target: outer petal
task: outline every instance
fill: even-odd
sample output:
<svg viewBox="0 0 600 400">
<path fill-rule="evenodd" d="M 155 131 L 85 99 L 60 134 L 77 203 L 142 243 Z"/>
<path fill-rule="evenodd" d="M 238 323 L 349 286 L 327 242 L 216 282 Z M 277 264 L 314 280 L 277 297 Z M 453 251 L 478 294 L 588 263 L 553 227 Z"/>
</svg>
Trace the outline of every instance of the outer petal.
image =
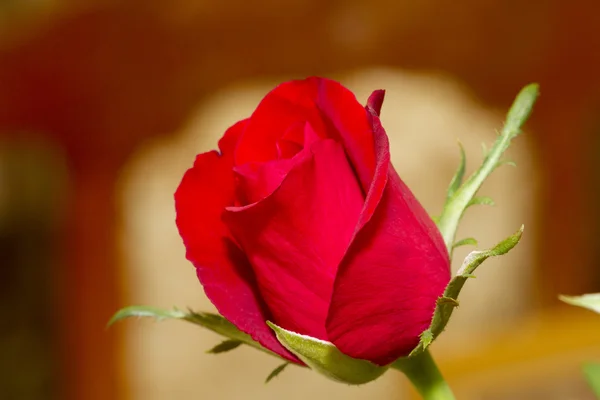
<svg viewBox="0 0 600 400">
<path fill-rule="evenodd" d="M 338 271 L 327 322 L 327 331 L 329 338 L 342 352 L 356 358 L 366 359 L 381 365 L 387 364 L 402 356 L 406 355 L 417 345 L 420 333 L 428 327 L 434 311 L 436 300 L 442 293 L 450 278 L 450 271 L 448 253 L 437 228 L 415 197 L 401 180 L 389 162 L 389 150 L 387 137 L 373 107 L 371 110 L 376 137 L 377 157 L 377 171 L 362 214 L 356 235 Z M 383 191 L 380 183 L 388 178 Z"/>
<path fill-rule="evenodd" d="M 265 322 L 271 317 L 258 292 L 253 272 L 246 257 L 231 239 L 229 231 L 221 220 L 222 213 L 226 206 L 233 204 L 234 183 L 233 178 L 233 149 L 241 132 L 246 124 L 245 120 L 229 129 L 219 144 L 222 154 L 214 151 L 198 155 L 193 167 L 187 171 L 175 194 L 175 202 L 177 214 L 176 222 L 187 251 L 186 255 L 196 268 L 198 277 L 204 288 L 206 294 L 222 315 L 265 347 L 294 362 L 299 361 L 281 345 Z"/>
<path fill-rule="evenodd" d="M 277 158 L 278 154 L 277 144 L 279 139 L 293 124 L 308 122 L 319 136 L 332 138 L 342 143 L 360 180 L 364 192 L 366 193 L 371 183 L 375 166 L 375 155 L 372 130 L 369 124 L 367 113 L 356 99 L 354 94 L 337 82 L 326 79 L 313 77 L 303 80 L 291 81 L 280 85 L 266 95 L 253 114 L 236 151 L 236 166 L 249 162 L 263 162 Z"/>
<path fill-rule="evenodd" d="M 369 191 L 375 171 L 376 164 L 373 129 L 370 123 L 370 118 L 369 114 L 356 99 L 353 93 L 335 81 L 320 80 L 318 95 L 316 103 L 323 117 L 329 126 L 333 126 L 337 134 L 336 139 L 342 143 L 362 186 L 364 193 Z"/>
<path fill-rule="evenodd" d="M 385 90 L 379 89 L 381 90 L 376 90 L 372 92 L 367 101 L 366 109 L 371 115 L 379 117 L 380 115 L 385 95 Z M 371 124 L 373 121 L 371 118 Z"/>
<path fill-rule="evenodd" d="M 322 140 L 296 156 L 302 158 L 287 175 L 280 187 L 264 200 L 246 207 L 229 208 L 224 219 L 248 256 L 256 274 L 261 292 L 278 325 L 288 330 L 326 340 L 325 321 L 337 268 L 350 241 L 363 203 L 363 195 L 341 145 L 332 140 Z"/>
</svg>

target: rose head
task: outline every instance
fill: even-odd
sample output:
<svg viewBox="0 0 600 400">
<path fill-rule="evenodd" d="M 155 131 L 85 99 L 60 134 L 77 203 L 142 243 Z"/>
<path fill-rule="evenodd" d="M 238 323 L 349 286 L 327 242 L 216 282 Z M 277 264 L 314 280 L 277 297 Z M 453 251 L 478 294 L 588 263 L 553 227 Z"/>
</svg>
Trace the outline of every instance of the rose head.
<svg viewBox="0 0 600 400">
<path fill-rule="evenodd" d="M 280 344 L 266 322 L 270 321 L 287 330 L 331 342 L 349 356 L 385 365 L 410 352 L 418 343 L 421 332 L 428 328 L 437 302 L 450 279 L 448 253 L 437 227 L 391 166 L 388 139 L 378 117 L 385 92 L 376 90 L 370 97 L 366 107 L 362 107 L 351 92 L 335 81 L 318 78 L 283 83 L 263 99 L 251 117 L 232 126 L 219 142 L 220 152 L 213 151 L 198 155 L 193 167 L 187 171 L 175 195 L 178 228 L 187 250 L 187 258 L 193 263 L 206 294 L 222 315 L 265 347 L 292 361 L 299 361 Z"/>
</svg>

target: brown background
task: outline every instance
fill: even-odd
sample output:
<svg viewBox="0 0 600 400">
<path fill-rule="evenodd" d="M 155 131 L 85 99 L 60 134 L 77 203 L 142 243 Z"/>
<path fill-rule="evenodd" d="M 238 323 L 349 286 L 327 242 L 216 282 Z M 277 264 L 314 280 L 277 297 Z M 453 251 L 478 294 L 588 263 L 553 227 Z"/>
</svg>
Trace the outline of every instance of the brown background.
<svg viewBox="0 0 600 400">
<path fill-rule="evenodd" d="M 219 2 L 179 0 L 167 3 L 155 1 L 91 2 L 84 7 L 73 2 L 49 2 L 23 8 L 15 2 L 0 6 L 0 142 L 10 154 L 16 154 L 19 143 L 40 142 L 62 155 L 51 162 L 64 167 L 60 210 L 48 230 L 36 219 L 33 231 L 47 239 L 43 261 L 26 261 L 45 265 L 35 277 L 48 276 L 52 311 L 60 324 L 50 324 L 49 345 L 62 366 L 57 375 L 63 399 L 118 399 L 125 391 L 117 375 L 120 329 L 103 330 L 106 319 L 127 300 L 119 278 L 119 259 L 115 236 L 119 218 L 113 198 L 120 169 L 135 149 L 148 138 L 171 134 L 179 129 L 197 104 L 214 90 L 238 79 L 276 75 L 313 75 L 373 65 L 385 65 L 417 70 L 444 71 L 467 85 L 485 105 L 505 109 L 521 86 L 534 80 L 541 84 L 542 95 L 530 123 L 535 151 L 540 167 L 539 237 L 535 282 L 537 305 L 542 309 L 556 305 L 556 294 L 598 291 L 600 287 L 598 236 L 598 162 L 600 122 L 600 3 L 594 0 L 564 1 L 384 1 L 227 1 Z M 4 273 L 11 265 L 9 254 L 14 245 L 0 247 Z M 9 232 L 25 231 L 18 234 L 30 241 L 32 235 L 20 222 Z M 40 246 L 33 241 L 30 248 L 19 253 L 35 252 Z"/>
</svg>

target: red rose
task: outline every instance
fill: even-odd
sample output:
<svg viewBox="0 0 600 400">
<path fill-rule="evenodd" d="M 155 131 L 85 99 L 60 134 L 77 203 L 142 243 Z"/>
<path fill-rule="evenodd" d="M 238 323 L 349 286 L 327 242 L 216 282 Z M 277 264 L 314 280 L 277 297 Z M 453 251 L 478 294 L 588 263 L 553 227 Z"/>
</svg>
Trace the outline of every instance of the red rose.
<svg viewBox="0 0 600 400">
<path fill-rule="evenodd" d="M 364 109 L 351 92 L 335 81 L 318 78 L 283 83 L 264 98 L 250 118 L 239 122 L 228 130 L 219 143 L 220 152 L 212 151 L 198 155 L 193 167 L 187 171 L 175 195 L 178 227 L 187 250 L 187 258 L 193 263 L 206 294 L 222 315 L 265 347 L 292 361 L 299 361 L 281 345 L 265 322 L 269 320 L 285 329 L 331 342 L 347 355 L 385 365 L 410 352 L 418 343 L 420 333 L 428 328 L 436 303 L 450 279 L 448 252 L 434 223 L 394 170 L 390 162 L 388 138 L 378 118 L 385 92 L 375 90 Z"/>
</svg>

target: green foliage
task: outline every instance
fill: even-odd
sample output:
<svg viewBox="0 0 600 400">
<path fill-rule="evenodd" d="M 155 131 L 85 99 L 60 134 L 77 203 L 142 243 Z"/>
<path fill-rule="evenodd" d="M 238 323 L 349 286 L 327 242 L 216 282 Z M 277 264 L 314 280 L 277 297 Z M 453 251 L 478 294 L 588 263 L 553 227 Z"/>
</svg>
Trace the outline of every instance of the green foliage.
<svg viewBox="0 0 600 400">
<path fill-rule="evenodd" d="M 596 363 L 590 363 L 585 365 L 584 365 L 583 369 L 584 375 L 587 381 L 598 399 L 600 400 L 600 364 Z"/>
<path fill-rule="evenodd" d="M 460 159 L 459 166 L 456 172 L 451 181 L 447 191 L 447 201 L 453 197 L 456 192 L 462 184 L 464 176 L 466 169 L 466 156 L 464 148 L 460 142 L 459 143 L 460 155 Z"/>
<path fill-rule="evenodd" d="M 435 220 L 451 257 L 454 248 L 464 245 L 476 245 L 477 241 L 473 238 L 464 239 L 454 242 L 459 223 L 467 208 L 474 205 L 494 205 L 494 201 L 489 197 L 476 195 L 481 186 L 493 171 L 500 166 L 513 163 L 502 159 L 504 153 L 510 145 L 511 141 L 521 133 L 521 128 L 528 118 L 539 95 L 539 88 L 537 84 L 530 84 L 523 88 L 517 96 L 507 115 L 503 129 L 499 133 L 491 149 L 489 149 L 483 144 L 484 159 L 480 167 L 463 182 L 465 172 L 466 160 L 464 149 L 460 145 L 460 161 L 458 169 L 450 184 L 445 204 L 441 216 Z M 420 343 L 411 353 L 409 357 L 414 357 L 424 352 L 427 348 L 445 328 L 453 312 L 454 308 L 458 306 L 458 297 L 467 279 L 474 277 L 473 273 L 478 266 L 488 258 L 505 254 L 513 248 L 519 241 L 523 231 L 523 226 L 518 232 L 502 241 L 492 248 L 484 251 L 473 251 L 467 256 L 457 274 L 450 282 L 446 288 L 444 294 L 438 299 L 433 317 L 429 328 L 421 334 Z"/>
<path fill-rule="evenodd" d="M 203 327 L 230 339 L 230 340 L 220 344 L 226 346 L 230 346 L 228 350 L 234 349 L 237 345 L 233 347 L 233 342 L 243 343 L 274 356 L 279 357 L 279 356 L 263 347 L 244 332 L 242 332 L 230 322 L 220 315 L 209 313 L 201 313 L 190 311 L 186 312 L 176 309 L 170 310 L 166 310 L 148 306 L 130 306 L 120 310 L 109 320 L 109 325 L 124 319 L 134 317 L 140 317 L 153 318 L 158 321 L 169 319 L 174 319 L 186 321 Z M 214 347 L 210 352 L 215 349 Z"/>
<path fill-rule="evenodd" d="M 269 382 L 280 374 L 290 363 L 286 362 L 280 365 L 271 372 L 267 378 L 266 377 L 265 383 L 269 383 Z"/>
<path fill-rule="evenodd" d="M 424 400 L 455 400 L 454 394 L 444 379 L 427 349 L 411 357 L 400 358 L 393 363 L 391 367 L 404 373 Z"/>
<path fill-rule="evenodd" d="M 600 293 L 595 293 L 593 294 L 586 294 L 579 296 L 567 296 L 563 295 L 559 296 L 559 299 L 571 305 L 582 307 L 600 314 Z"/>
<path fill-rule="evenodd" d="M 594 293 L 592 294 L 586 294 L 579 296 L 567 296 L 563 295 L 559 296 L 559 299 L 568 304 L 584 308 L 600 314 L 600 293 Z M 583 370 L 585 378 L 598 398 L 600 400 L 600 364 L 594 363 L 591 363 L 584 365 Z"/>
<path fill-rule="evenodd" d="M 465 238 L 454 243 L 452 247 L 453 249 L 458 247 L 466 245 L 470 245 L 477 246 L 478 244 L 477 240 L 473 238 Z"/>
<path fill-rule="evenodd" d="M 312 369 L 331 379 L 336 381 L 355 385 L 367 383 L 381 376 L 387 369 L 387 367 L 382 367 L 365 360 L 355 359 L 343 353 L 339 350 L 331 343 L 311 337 L 295 333 L 284 329 L 270 322 L 266 322 L 273 329 L 278 339 L 282 344 L 286 348 L 293 353 Z"/>
<path fill-rule="evenodd" d="M 539 88 L 537 84 L 530 84 L 523 88 L 517 96 L 507 115 L 504 127 L 489 151 L 485 150 L 485 155 L 481 166 L 463 183 L 465 161 L 464 152 L 461 146 L 461 161 L 457 172 L 452 180 L 448 191 L 448 195 L 442 213 L 437 222 L 438 227 L 451 254 L 452 246 L 459 222 L 468 207 L 475 204 L 485 204 L 492 205 L 493 201 L 486 197 L 474 197 L 485 180 L 497 167 L 506 163 L 501 158 L 513 139 L 521 133 L 521 128 L 528 118 L 539 93 Z"/>
<path fill-rule="evenodd" d="M 494 206 L 495 204 L 494 200 L 491 198 L 487 196 L 480 196 L 476 197 L 473 197 L 466 206 L 469 207 L 475 205 L 485 205 Z"/>
<path fill-rule="evenodd" d="M 229 339 L 230 340 L 225 340 L 220 343 L 212 348 L 206 352 L 212 354 L 217 354 L 227 352 L 232 350 L 238 347 L 242 344 L 242 342 L 237 340 L 233 340 Z"/>
<path fill-rule="evenodd" d="M 429 328 L 421 334 L 420 343 L 411 353 L 409 357 L 415 356 L 423 352 L 444 330 L 455 308 L 459 305 L 458 301 L 458 297 L 467 279 L 474 277 L 473 273 L 477 267 L 483 263 L 487 258 L 498 256 L 505 254 L 517 245 L 521 238 L 523 230 L 523 225 L 520 230 L 502 241 L 492 248 L 487 250 L 471 252 L 465 259 L 457 274 L 450 282 L 446 288 L 442 297 L 438 299 L 433 318 Z"/>
</svg>

